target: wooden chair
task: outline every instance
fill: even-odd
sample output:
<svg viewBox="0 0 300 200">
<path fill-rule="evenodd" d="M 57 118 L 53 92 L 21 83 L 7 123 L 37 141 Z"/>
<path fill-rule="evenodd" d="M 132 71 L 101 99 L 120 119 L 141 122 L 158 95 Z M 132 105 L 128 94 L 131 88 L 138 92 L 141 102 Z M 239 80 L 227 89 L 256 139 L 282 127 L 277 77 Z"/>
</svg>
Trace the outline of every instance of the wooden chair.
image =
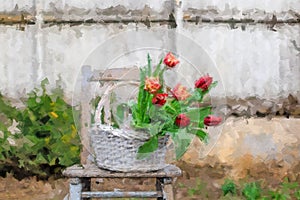
<svg viewBox="0 0 300 200">
<path fill-rule="evenodd" d="M 165 168 L 158 171 L 150 172 L 123 173 L 100 169 L 93 163 L 87 159 L 90 153 L 87 148 L 90 144 L 89 142 L 88 129 L 90 126 L 90 122 L 91 108 L 89 102 L 91 99 L 91 82 L 100 82 L 100 84 L 111 81 L 127 81 L 138 80 L 139 73 L 137 68 L 125 69 L 118 69 L 106 70 L 105 72 L 97 71 L 92 72 L 90 66 L 83 66 L 82 69 L 81 94 L 85 94 L 80 96 L 81 106 L 81 127 L 80 134 L 83 145 L 83 150 L 81 156 L 81 162 L 82 166 L 77 165 L 70 167 L 63 171 L 63 175 L 69 178 L 69 200 L 79 200 L 85 198 L 87 199 L 92 198 L 124 198 L 128 197 L 143 198 L 156 198 L 160 200 L 174 200 L 173 184 L 174 178 L 181 176 L 181 170 L 177 167 L 173 165 L 167 165 Z M 155 178 L 156 186 L 156 191 L 91 191 L 91 178 Z"/>
</svg>

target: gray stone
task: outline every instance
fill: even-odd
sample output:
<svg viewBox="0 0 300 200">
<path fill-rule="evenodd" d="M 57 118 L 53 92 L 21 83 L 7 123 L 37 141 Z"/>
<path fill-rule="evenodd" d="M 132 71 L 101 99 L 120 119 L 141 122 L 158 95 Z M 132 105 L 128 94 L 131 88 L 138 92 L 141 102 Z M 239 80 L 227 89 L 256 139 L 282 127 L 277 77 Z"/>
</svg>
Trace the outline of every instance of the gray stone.
<svg viewBox="0 0 300 200">
<path fill-rule="evenodd" d="M 296 116 L 300 116 L 300 105 L 296 105 L 292 107 L 291 110 L 291 114 Z"/>
<path fill-rule="evenodd" d="M 262 103 L 257 105 L 257 111 L 262 114 L 270 114 L 273 107 L 273 103 L 269 101 L 263 101 Z"/>
</svg>

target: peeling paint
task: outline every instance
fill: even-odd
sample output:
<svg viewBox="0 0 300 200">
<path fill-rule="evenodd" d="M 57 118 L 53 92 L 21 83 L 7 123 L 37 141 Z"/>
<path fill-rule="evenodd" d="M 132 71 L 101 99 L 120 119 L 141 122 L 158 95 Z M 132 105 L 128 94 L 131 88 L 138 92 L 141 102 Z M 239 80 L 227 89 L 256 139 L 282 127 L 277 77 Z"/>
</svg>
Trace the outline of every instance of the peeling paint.
<svg viewBox="0 0 300 200">
<path fill-rule="evenodd" d="M 49 4 L 49 8 L 43 11 L 44 16 L 47 18 L 51 18 L 57 21 L 85 21 L 89 20 L 96 21 L 141 21 L 145 20 L 147 18 L 152 21 L 153 20 L 160 20 L 158 21 L 168 20 L 168 16 L 172 11 L 173 8 L 171 3 L 169 1 L 165 1 L 160 3 L 163 9 L 157 10 L 153 8 L 153 4 L 149 5 L 146 2 L 143 6 L 136 9 L 119 4 L 120 5 L 110 6 L 105 8 L 97 7 L 92 8 L 80 7 L 75 7 L 71 5 L 65 4 L 62 8 L 60 5 L 56 5 L 52 3 Z"/>
</svg>

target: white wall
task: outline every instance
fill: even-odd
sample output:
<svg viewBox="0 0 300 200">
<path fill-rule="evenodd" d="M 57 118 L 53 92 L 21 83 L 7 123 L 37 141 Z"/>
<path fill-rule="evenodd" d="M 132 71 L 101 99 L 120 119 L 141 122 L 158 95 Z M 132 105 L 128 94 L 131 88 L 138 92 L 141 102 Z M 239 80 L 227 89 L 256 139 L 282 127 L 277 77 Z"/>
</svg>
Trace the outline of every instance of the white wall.
<svg viewBox="0 0 300 200">
<path fill-rule="evenodd" d="M 269 24 L 236 24 L 234 30 L 228 23 L 201 23 L 197 25 L 193 22 L 182 22 L 181 18 L 192 19 L 196 16 L 213 19 L 227 19 L 231 17 L 238 19 L 248 18 L 269 20 L 271 15 L 276 14 L 281 20 L 296 19 L 300 9 L 300 0 L 283 0 L 274 2 L 268 1 L 240 1 L 236 0 L 218 1 L 183 1 L 181 5 L 177 2 L 165 1 L 148 1 L 144 2 L 122 1 L 57 1 L 53 0 L 43 1 L 18 1 L 6 0 L 0 4 L 0 12 L 10 13 L 27 12 L 33 15 L 37 14 L 37 20 L 36 25 L 27 25 L 24 31 L 17 30 L 17 26 L 9 26 L 1 25 L 0 30 L 0 41 L 1 45 L 0 52 L 0 71 L 3 76 L 0 80 L 0 91 L 12 97 L 18 97 L 29 91 L 45 77 L 49 78 L 52 85 L 61 76 L 67 95 L 71 95 L 74 88 L 74 79 L 79 71 L 80 65 L 94 48 L 116 34 L 128 30 L 137 30 L 148 28 L 142 23 L 129 23 L 93 24 L 73 26 L 66 25 L 43 25 L 43 17 L 47 20 L 82 20 L 93 19 L 97 21 L 112 19 L 142 20 L 146 18 L 166 20 L 174 5 L 178 32 L 192 39 L 204 49 L 216 64 L 222 83 L 228 96 L 244 98 L 251 96 L 259 96 L 266 99 L 284 97 L 291 93 L 299 96 L 300 80 L 300 55 L 294 44 L 300 47 L 300 31 L 299 24 L 278 24 L 274 26 L 275 31 L 269 29 Z M 167 22 L 161 24 L 157 23 L 150 23 L 150 32 L 155 28 L 167 29 Z M 181 46 L 179 41 L 176 46 Z"/>
</svg>

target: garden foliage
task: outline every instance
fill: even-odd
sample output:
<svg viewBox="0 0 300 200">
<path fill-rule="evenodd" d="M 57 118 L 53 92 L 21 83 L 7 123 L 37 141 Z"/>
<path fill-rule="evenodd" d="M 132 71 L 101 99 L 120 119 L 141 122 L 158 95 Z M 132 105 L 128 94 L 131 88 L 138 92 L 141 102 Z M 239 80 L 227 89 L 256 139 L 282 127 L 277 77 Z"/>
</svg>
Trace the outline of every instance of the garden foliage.
<svg viewBox="0 0 300 200">
<path fill-rule="evenodd" d="M 37 88 L 28 94 L 28 98 L 24 102 L 25 108 L 21 109 L 15 107 L 0 94 L 0 170 L 4 176 L 6 171 L 11 171 L 22 176 L 26 174 L 31 175 L 37 175 L 41 177 L 47 177 L 52 174 L 60 174 L 61 169 L 80 162 L 80 139 L 74 123 L 72 107 L 66 103 L 62 97 L 64 95 L 60 87 L 56 91 L 51 94 L 46 91 L 47 79 L 42 82 L 40 90 Z"/>
</svg>

